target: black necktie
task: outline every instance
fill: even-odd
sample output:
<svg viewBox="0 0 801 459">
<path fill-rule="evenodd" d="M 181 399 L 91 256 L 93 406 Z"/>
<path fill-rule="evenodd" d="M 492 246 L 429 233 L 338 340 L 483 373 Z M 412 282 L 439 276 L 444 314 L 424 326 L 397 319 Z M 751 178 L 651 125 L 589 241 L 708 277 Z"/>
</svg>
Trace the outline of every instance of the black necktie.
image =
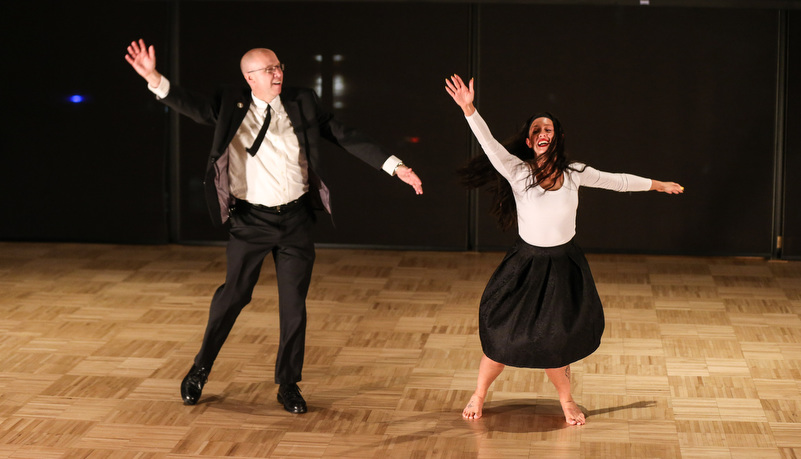
<svg viewBox="0 0 801 459">
<path fill-rule="evenodd" d="M 252 156 L 256 155 L 264 138 L 270 123 L 271 119 L 271 108 L 268 104 L 264 122 L 253 143 L 251 147 L 246 149 L 248 153 Z"/>
</svg>

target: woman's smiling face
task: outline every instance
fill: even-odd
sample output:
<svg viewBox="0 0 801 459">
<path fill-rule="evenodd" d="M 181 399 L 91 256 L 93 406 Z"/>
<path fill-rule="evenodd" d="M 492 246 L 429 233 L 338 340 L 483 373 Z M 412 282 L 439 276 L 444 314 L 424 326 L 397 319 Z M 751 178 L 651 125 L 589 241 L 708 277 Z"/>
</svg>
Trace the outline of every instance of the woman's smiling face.
<svg viewBox="0 0 801 459">
<path fill-rule="evenodd" d="M 533 149 L 536 155 L 539 156 L 546 152 L 553 141 L 554 135 L 554 124 L 552 120 L 546 117 L 541 117 L 535 119 L 531 124 L 529 130 L 529 135 L 526 141 L 527 146 Z"/>
</svg>

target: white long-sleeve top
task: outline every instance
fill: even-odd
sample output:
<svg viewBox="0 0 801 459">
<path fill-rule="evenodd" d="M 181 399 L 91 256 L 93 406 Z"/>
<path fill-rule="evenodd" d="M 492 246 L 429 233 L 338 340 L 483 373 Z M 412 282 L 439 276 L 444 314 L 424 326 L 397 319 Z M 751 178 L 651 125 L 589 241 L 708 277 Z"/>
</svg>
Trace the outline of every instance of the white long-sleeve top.
<svg viewBox="0 0 801 459">
<path fill-rule="evenodd" d="M 628 174 L 602 172 L 581 163 L 572 163 L 572 168 L 565 171 L 563 185 L 557 190 L 547 191 L 539 186 L 529 187 L 531 183 L 531 171 L 525 162 L 508 152 L 492 135 L 485 121 L 477 111 L 465 118 L 482 148 L 497 171 L 509 181 L 514 194 L 517 210 L 519 235 L 526 242 L 532 245 L 542 247 L 552 247 L 567 243 L 575 236 L 579 186 L 585 186 L 622 192 L 627 191 L 648 191 L 652 184 L 650 179 Z"/>
</svg>

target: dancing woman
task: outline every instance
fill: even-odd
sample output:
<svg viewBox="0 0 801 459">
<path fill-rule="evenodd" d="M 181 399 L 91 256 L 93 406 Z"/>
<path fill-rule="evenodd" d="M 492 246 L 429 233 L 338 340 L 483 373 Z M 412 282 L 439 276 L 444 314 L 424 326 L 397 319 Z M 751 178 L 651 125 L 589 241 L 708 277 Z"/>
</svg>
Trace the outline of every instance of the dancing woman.
<svg viewBox="0 0 801 459">
<path fill-rule="evenodd" d="M 579 186 L 586 186 L 623 192 L 654 190 L 671 194 L 683 193 L 683 187 L 676 183 L 653 180 L 628 174 L 615 174 L 602 172 L 583 164 L 569 161 L 565 155 L 564 132 L 557 118 L 547 112 L 530 117 L 517 136 L 504 145 L 495 140 L 473 104 L 475 92 L 473 79 L 467 84 L 456 74 L 446 81 L 446 90 L 463 111 L 468 123 L 486 155 L 475 158 L 461 171 L 466 184 L 472 188 L 488 184 L 495 190 L 494 214 L 505 228 L 518 225 L 519 237 L 490 279 L 482 296 L 479 311 L 479 332 L 483 351 L 476 389 L 463 412 L 464 419 L 480 419 L 488 388 L 507 365 L 529 368 L 543 368 L 557 390 L 566 421 L 570 425 L 585 424 L 585 415 L 572 398 L 570 384 L 570 364 L 589 355 L 599 347 L 604 327 L 603 309 L 585 256 L 574 240 Z"/>
</svg>

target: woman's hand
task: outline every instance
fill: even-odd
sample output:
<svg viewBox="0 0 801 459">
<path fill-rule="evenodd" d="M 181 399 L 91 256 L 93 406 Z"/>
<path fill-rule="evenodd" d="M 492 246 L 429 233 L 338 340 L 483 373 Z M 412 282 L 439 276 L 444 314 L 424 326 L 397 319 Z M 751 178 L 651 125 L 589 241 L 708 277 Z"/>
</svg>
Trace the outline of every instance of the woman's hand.
<svg viewBox="0 0 801 459">
<path fill-rule="evenodd" d="M 652 180 L 651 190 L 653 190 L 670 194 L 680 194 L 684 192 L 684 187 L 674 182 L 663 182 L 655 180 Z"/>
<path fill-rule="evenodd" d="M 474 80 L 471 78 L 469 82 L 469 86 L 464 84 L 463 80 L 458 75 L 454 74 L 450 79 L 446 79 L 446 91 L 463 110 L 465 116 L 471 116 L 476 110 L 473 103 L 475 93 L 474 90 Z"/>
</svg>

